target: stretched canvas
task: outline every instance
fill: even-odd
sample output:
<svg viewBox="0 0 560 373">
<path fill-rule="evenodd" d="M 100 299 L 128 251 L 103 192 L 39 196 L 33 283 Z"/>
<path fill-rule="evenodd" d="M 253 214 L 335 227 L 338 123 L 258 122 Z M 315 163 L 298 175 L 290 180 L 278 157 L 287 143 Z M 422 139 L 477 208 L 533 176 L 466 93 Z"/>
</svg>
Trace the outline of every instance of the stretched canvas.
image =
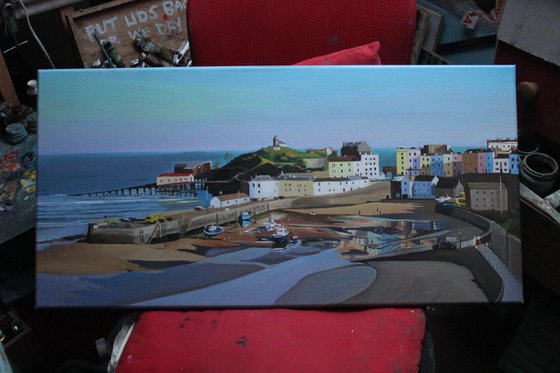
<svg viewBox="0 0 560 373">
<path fill-rule="evenodd" d="M 522 300 L 514 66 L 454 67 L 300 67 L 258 67 L 66 70 L 40 71 L 37 262 L 37 305 L 41 307 L 283 307 L 364 306 L 451 303 L 517 302 Z"/>
</svg>

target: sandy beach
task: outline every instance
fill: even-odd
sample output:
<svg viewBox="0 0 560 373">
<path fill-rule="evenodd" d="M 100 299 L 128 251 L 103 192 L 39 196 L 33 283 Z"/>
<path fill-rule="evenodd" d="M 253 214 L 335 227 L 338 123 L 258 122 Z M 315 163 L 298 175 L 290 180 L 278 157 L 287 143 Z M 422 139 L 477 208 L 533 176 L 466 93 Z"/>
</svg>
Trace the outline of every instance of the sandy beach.
<svg viewBox="0 0 560 373">
<path fill-rule="evenodd" d="M 186 238 L 176 242 L 154 245 L 110 244 L 92 244 L 84 242 L 78 242 L 65 245 L 60 245 L 37 253 L 37 273 L 74 274 L 102 274 L 142 270 L 142 266 L 133 261 L 182 261 L 186 263 L 199 261 L 203 256 L 196 254 L 191 239 Z M 179 248 L 191 248 L 193 252 L 180 251 Z"/>
<path fill-rule="evenodd" d="M 82 275 L 91 274 L 105 274 L 135 271 L 152 271 L 157 268 L 159 261 L 161 267 L 197 262 L 204 258 L 209 249 L 253 247 L 270 247 L 270 242 L 257 242 L 257 238 L 268 234 L 251 232 L 252 227 L 242 228 L 235 224 L 226 226 L 224 234 L 210 240 L 201 234 L 182 238 L 176 241 L 147 245 L 123 244 L 98 244 L 83 242 L 57 243 L 42 251 L 37 251 L 37 272 L 41 273 Z M 435 219 L 431 201 L 403 201 L 395 202 L 386 201 L 363 203 L 359 205 L 293 209 L 275 212 L 270 215 L 277 223 L 282 224 L 294 235 L 308 239 L 340 239 L 339 234 L 325 227 L 340 225 L 329 219 L 337 216 L 390 217 L 395 216 L 425 219 Z M 358 226 L 368 223 L 357 218 L 354 224 Z M 342 249 L 347 250 L 353 248 L 352 243 L 347 242 Z M 257 225 L 266 223 L 269 216 L 261 218 Z"/>
</svg>

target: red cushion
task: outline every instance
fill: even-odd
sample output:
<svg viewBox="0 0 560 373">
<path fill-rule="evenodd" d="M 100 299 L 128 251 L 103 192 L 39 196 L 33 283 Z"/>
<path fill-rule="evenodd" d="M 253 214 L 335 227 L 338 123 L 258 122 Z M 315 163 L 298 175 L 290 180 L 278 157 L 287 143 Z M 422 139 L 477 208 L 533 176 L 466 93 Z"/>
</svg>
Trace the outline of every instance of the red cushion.
<svg viewBox="0 0 560 373">
<path fill-rule="evenodd" d="M 380 57 L 384 64 L 410 64 L 411 54 L 416 25 L 416 0 L 400 0 L 382 1 L 360 0 L 351 1 L 329 0 L 188 0 L 187 13 L 189 35 L 193 64 L 200 66 L 241 65 L 290 65 L 306 59 L 327 54 L 377 41 L 381 43 Z"/>
<path fill-rule="evenodd" d="M 322 56 L 320 56 L 305 60 L 295 64 L 296 65 L 381 65 L 381 60 L 379 56 L 379 42 L 374 42 L 369 44 L 348 49 Z"/>
<path fill-rule="evenodd" d="M 242 310 L 171 312 L 165 311 L 144 313 L 138 321 L 124 349 L 117 367 L 116 373 L 169 372 L 305 372 L 417 372 L 421 355 L 421 348 L 425 327 L 425 315 L 420 309 L 397 309 L 386 308 L 347 312 L 334 312 L 307 310 Z"/>
</svg>

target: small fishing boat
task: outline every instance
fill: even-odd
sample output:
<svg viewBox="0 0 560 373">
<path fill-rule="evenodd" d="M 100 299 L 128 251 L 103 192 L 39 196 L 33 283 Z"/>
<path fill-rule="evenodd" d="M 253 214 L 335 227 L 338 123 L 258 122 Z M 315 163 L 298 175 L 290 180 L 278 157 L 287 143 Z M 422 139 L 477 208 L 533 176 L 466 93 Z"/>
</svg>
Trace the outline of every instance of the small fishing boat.
<svg viewBox="0 0 560 373">
<path fill-rule="evenodd" d="M 274 234 L 273 233 L 271 237 L 272 243 L 272 249 L 280 250 L 285 249 L 289 242 L 289 233 L 284 227 L 280 227 L 278 228 L 277 228 Z"/>
<path fill-rule="evenodd" d="M 220 226 L 212 224 L 213 225 L 206 226 L 203 231 L 206 236 L 208 237 L 212 237 L 220 234 L 224 232 L 224 228 Z"/>
<path fill-rule="evenodd" d="M 248 211 L 242 211 L 242 212 L 239 217 L 239 221 L 240 220 L 244 221 L 252 219 L 252 216 L 250 212 Z"/>
<path fill-rule="evenodd" d="M 279 226 L 278 222 L 277 224 L 272 218 L 264 225 L 264 230 L 268 232 L 270 232 L 278 228 Z"/>
</svg>

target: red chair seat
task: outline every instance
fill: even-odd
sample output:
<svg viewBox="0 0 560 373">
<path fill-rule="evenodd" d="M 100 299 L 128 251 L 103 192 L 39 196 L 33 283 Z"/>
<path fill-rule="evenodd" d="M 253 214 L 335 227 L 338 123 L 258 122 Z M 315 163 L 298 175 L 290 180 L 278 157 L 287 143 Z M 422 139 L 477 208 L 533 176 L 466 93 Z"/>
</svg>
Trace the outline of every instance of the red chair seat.
<svg viewBox="0 0 560 373">
<path fill-rule="evenodd" d="M 421 358 L 421 350 L 425 327 L 425 316 L 422 310 L 385 308 L 348 312 L 337 312 L 306 310 L 240 310 L 169 312 L 145 312 L 138 321 L 123 351 L 116 369 L 116 373 L 169 372 L 305 372 L 417 372 Z"/>
</svg>

